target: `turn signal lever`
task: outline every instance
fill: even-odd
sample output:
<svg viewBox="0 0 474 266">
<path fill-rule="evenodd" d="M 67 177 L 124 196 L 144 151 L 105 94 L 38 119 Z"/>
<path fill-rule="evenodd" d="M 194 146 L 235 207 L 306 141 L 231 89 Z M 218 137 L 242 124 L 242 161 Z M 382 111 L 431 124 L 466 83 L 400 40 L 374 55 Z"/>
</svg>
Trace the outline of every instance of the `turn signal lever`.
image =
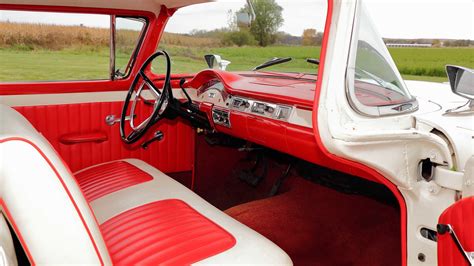
<svg viewBox="0 0 474 266">
<path fill-rule="evenodd" d="M 185 95 L 188 101 L 188 103 L 192 103 L 192 101 L 189 95 L 185 89 L 184 86 L 184 82 L 185 84 L 186 80 L 185 78 L 181 78 L 180 82 L 179 86 L 180 84 L 180 87 Z"/>
<path fill-rule="evenodd" d="M 198 106 L 195 104 L 193 102 L 191 98 L 184 87 L 186 80 L 187 79 L 183 78 L 180 80 L 180 84 L 179 84 L 181 89 L 185 95 L 186 99 L 187 97 L 187 102 L 185 103 L 189 109 L 190 109 L 195 112 L 199 112 L 199 106 Z"/>
<path fill-rule="evenodd" d="M 150 144 L 156 141 L 159 141 L 163 139 L 164 135 L 161 131 L 156 131 L 153 137 L 147 141 L 141 144 L 141 146 L 143 149 L 147 149 Z"/>
</svg>

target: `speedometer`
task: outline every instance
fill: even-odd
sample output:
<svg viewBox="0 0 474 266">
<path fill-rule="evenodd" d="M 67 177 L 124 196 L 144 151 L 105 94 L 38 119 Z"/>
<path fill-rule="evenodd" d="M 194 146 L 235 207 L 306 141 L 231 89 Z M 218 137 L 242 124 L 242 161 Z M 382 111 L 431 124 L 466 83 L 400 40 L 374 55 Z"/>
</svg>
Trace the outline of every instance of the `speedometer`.
<svg viewBox="0 0 474 266">
<path fill-rule="evenodd" d="M 209 102 L 216 104 L 219 103 L 223 103 L 225 102 L 227 98 L 227 94 L 225 91 L 224 85 L 220 80 L 216 79 L 211 79 L 213 80 L 208 81 L 198 88 L 197 94 L 198 98 L 202 101 Z"/>
</svg>

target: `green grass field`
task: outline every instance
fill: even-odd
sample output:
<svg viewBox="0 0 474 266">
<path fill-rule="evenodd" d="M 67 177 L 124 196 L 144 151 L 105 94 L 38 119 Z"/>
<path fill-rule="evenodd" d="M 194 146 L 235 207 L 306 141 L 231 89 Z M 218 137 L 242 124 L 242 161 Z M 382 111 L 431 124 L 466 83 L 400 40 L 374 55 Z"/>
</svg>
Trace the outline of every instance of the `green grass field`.
<svg viewBox="0 0 474 266">
<path fill-rule="evenodd" d="M 108 78 L 109 53 L 107 48 L 101 49 L 62 50 L 58 51 L 39 50 L 27 51 L 8 49 L 0 49 L 0 81 L 64 80 L 103 79 Z M 207 67 L 203 59 L 203 55 L 210 53 L 220 54 L 223 59 L 232 61 L 227 70 L 250 70 L 255 66 L 273 57 L 279 57 L 292 56 L 294 61 L 274 67 L 270 70 L 315 73 L 317 66 L 306 63 L 305 59 L 309 57 L 319 58 L 320 49 L 316 47 L 268 47 L 264 48 L 256 47 L 197 48 L 190 48 L 174 46 L 163 47 L 169 52 L 172 58 L 172 73 L 190 73 L 199 71 Z M 447 81 L 443 67 L 447 64 L 454 64 L 474 68 L 474 48 L 391 48 L 390 51 L 402 75 L 407 79 L 442 82 Z M 120 55 L 118 66 L 128 59 Z M 158 67 L 154 67 L 159 71 Z"/>
</svg>

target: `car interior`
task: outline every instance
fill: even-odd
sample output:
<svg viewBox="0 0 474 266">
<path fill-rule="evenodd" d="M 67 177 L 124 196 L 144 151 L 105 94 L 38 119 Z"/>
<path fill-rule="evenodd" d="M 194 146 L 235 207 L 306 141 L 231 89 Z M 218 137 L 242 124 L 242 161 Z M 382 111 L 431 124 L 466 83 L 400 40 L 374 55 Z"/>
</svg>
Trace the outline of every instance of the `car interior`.
<svg viewBox="0 0 474 266">
<path fill-rule="evenodd" d="M 342 264 L 371 265 L 383 262 L 395 265 L 400 263 L 400 217 L 398 203 L 390 191 L 381 184 L 317 165 L 310 159 L 319 156 L 311 150 L 316 145 L 310 130 L 278 121 L 264 120 L 246 113 L 232 114 L 232 128 L 217 124 L 222 121 L 214 118 L 207 120 L 204 112 L 189 116 L 178 115 L 169 109 L 169 118 L 162 115 L 154 130 L 161 132 L 162 138 L 145 148 L 131 149 L 123 142 L 119 132 L 119 124 L 107 125 L 103 120 L 108 114 L 120 113 L 123 102 L 118 101 L 42 106 L 2 107 L 2 125 L 19 125 L 2 128 L 2 139 L 8 139 L 8 135 L 21 136 L 48 151 L 47 160 L 54 161 L 53 166 L 70 169 L 69 182 L 76 182 L 93 211 L 113 261 L 129 264 L 139 262 L 143 257 L 129 256 L 144 244 L 129 245 L 128 241 L 140 231 L 145 235 L 160 224 L 146 224 L 153 216 L 143 216 L 143 221 L 134 216 L 149 209 L 149 215 L 163 215 L 177 219 L 193 209 L 214 221 L 231 223 L 219 232 L 220 228 L 203 220 L 196 239 L 204 239 L 190 245 L 216 245 L 217 238 L 221 244 L 216 248 L 211 247 L 201 254 L 190 254 L 181 261 L 168 261 L 172 263 L 189 262 L 189 258 L 202 259 L 232 247 L 236 240 L 249 258 L 260 257 L 264 263 L 280 262 L 279 249 L 251 234 L 243 224 L 256 231 L 285 251 L 296 265 L 306 265 L 316 261 L 324 265 L 335 263 Z M 201 73 L 188 83 L 200 84 L 196 89 L 214 86 L 219 83 L 205 71 L 207 79 L 197 83 Z M 189 224 L 183 223 L 181 230 L 191 230 L 200 217 L 189 216 Z M 267 245 L 268 255 L 251 253 L 255 245 Z M 218 132 L 198 132 L 194 126 L 207 127 L 213 122 Z M 270 82 L 281 82 L 283 78 L 257 77 Z M 146 101 L 141 101 L 143 108 L 136 116 L 146 116 Z M 186 101 L 177 101 L 181 112 L 189 106 Z M 229 94 L 238 97 L 248 96 L 236 90 Z M 299 84 L 314 84 L 314 80 L 299 80 Z M 135 206 L 135 213 L 123 212 Z M 119 249 L 114 246 L 128 245 L 128 249 Z M 158 241 L 152 237 L 140 241 Z M 174 106 L 171 97 L 167 108 Z M 119 234 L 122 240 L 111 241 Z M 274 98 L 285 97 L 275 92 Z M 241 76 L 252 81 L 256 77 Z M 197 111 L 191 107 L 187 114 Z M 258 98 L 266 101 L 266 94 Z M 260 130 L 269 126 L 274 130 Z M 172 231 L 173 224 L 164 231 Z M 206 238 L 211 232 L 215 238 Z M 291 104 L 287 97 L 284 104 Z M 344 249 L 344 257 L 338 254 Z M 156 248 L 146 252 L 157 252 Z M 113 250 L 120 250 L 116 256 Z M 22 162 L 27 168 L 28 161 Z M 364 253 L 359 252 L 364 245 Z"/>
<path fill-rule="evenodd" d="M 221 264 L 225 263 L 319 265 L 400 265 L 402 257 L 401 212 L 399 202 L 390 189 L 358 168 L 332 162 L 322 151 L 313 127 L 313 108 L 318 78 L 316 74 L 287 73 L 268 71 L 227 71 L 210 67 L 193 74 L 182 74 L 173 72 L 173 55 L 159 49 L 146 60 L 139 60 L 142 52 L 151 50 L 146 45 L 138 53 L 135 61 L 143 63 L 131 69 L 134 74 L 128 83 L 89 90 L 70 86 L 72 94 L 44 94 L 43 90 L 48 91 L 48 83 L 31 86 L 31 93 L 5 99 L 0 106 L 0 141 L 3 145 L 2 167 L 7 174 L 23 178 L 3 183 L 1 206 L 13 238 L 14 248 L 19 265 L 41 263 L 41 256 L 31 256 L 83 243 L 83 247 L 73 253 L 96 254 L 104 264 L 109 260 L 115 264 Z M 32 218 L 45 227 L 38 235 L 44 237 L 53 236 L 48 251 L 40 251 L 32 238 L 21 235 Z M 356 92 L 369 102 L 384 101 L 388 96 L 362 85 Z M 35 206 L 35 212 L 19 215 L 24 206 L 11 203 L 20 199 Z M 161 73 L 150 72 L 150 66 L 156 58 L 164 66 Z M 35 168 L 36 176 L 30 176 L 27 171 Z"/>
</svg>

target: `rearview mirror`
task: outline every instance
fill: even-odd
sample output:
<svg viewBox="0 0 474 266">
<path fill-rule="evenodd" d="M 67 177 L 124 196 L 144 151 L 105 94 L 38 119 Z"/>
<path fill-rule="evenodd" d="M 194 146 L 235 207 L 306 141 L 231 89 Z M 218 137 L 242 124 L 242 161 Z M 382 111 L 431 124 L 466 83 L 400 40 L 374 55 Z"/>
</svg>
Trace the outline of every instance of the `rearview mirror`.
<svg viewBox="0 0 474 266">
<path fill-rule="evenodd" d="M 453 93 L 454 93 L 470 100 L 474 100 L 474 71 L 468 68 L 450 65 L 446 65 L 446 70 Z"/>
<path fill-rule="evenodd" d="M 251 23 L 251 19 L 249 14 L 245 12 L 238 12 L 237 14 L 236 12 L 237 25 L 239 28 L 242 27 L 250 27 Z"/>
<path fill-rule="evenodd" d="M 210 69 L 215 69 L 226 70 L 226 68 L 231 62 L 227 60 L 223 60 L 219 55 L 205 55 L 205 60 Z"/>
<path fill-rule="evenodd" d="M 251 1 L 252 0 L 247 0 L 247 5 L 249 9 L 247 12 L 243 11 L 244 12 L 239 12 L 236 14 L 236 18 L 237 26 L 240 27 L 250 27 L 252 23 L 255 19 L 256 17 L 253 5 Z"/>
</svg>

